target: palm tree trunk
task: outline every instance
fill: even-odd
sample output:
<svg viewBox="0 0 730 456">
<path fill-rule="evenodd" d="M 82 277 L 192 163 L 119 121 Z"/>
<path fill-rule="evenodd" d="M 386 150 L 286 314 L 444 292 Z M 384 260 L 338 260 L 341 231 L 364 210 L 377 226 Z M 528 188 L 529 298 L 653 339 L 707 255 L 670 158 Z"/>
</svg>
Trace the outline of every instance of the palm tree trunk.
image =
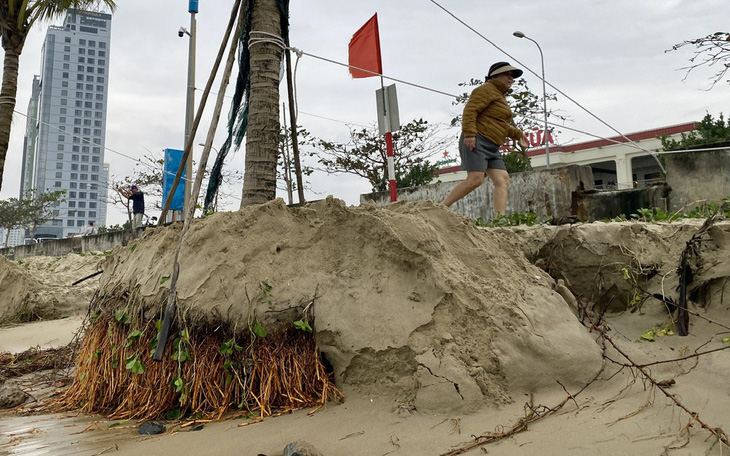
<svg viewBox="0 0 730 456">
<path fill-rule="evenodd" d="M 274 199 L 276 195 L 276 169 L 279 139 L 279 79 L 282 49 L 273 43 L 256 43 L 250 49 L 251 86 L 249 102 L 249 121 L 247 130 L 245 168 L 241 206 L 263 203 Z M 270 33 L 277 36 L 281 36 L 280 13 L 275 0 L 256 0 L 253 10 L 251 30 Z"/>
<path fill-rule="evenodd" d="M 0 91 L 0 191 L 2 188 L 2 179 L 9 143 L 13 114 L 16 103 L 17 85 L 19 69 L 19 57 L 22 50 L 22 43 L 18 46 L 12 46 L 12 43 L 6 43 L 3 71 L 2 85 Z"/>
</svg>

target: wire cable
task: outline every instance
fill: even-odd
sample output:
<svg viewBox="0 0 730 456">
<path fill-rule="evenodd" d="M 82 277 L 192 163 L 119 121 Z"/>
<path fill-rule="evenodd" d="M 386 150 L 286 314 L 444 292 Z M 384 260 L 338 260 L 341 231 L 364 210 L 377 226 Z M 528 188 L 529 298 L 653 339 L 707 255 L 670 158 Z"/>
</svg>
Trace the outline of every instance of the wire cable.
<svg viewBox="0 0 730 456">
<path fill-rule="evenodd" d="M 434 4 L 470 30 L 486 41 L 508 57 L 516 62 L 539 79 L 565 97 L 591 116 L 634 145 L 639 149 L 651 154 L 656 160 L 663 172 L 667 173 L 663 166 L 654 152 L 640 146 L 609 124 L 594 114 L 571 97 L 569 96 L 539 75 L 529 67 L 487 38 L 447 9 L 434 0 L 429 0 Z"/>
</svg>

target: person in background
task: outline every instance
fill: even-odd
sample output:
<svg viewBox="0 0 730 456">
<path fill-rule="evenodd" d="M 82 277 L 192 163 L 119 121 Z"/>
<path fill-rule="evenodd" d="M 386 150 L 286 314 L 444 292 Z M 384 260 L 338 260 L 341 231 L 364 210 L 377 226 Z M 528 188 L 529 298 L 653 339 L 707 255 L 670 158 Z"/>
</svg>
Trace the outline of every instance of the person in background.
<svg viewBox="0 0 730 456">
<path fill-rule="evenodd" d="M 483 183 L 486 174 L 494 185 L 494 218 L 506 213 L 509 177 L 505 164 L 499 149 L 508 137 L 518 140 L 520 146 L 527 148 L 528 145 L 523 132 L 511 123 L 513 115 L 505 96 L 516 79 L 524 73 L 506 62 L 497 62 L 490 67 L 485 83 L 475 89 L 471 94 L 464 109 L 462 119 L 462 133 L 458 143 L 461 157 L 461 169 L 467 171 L 467 178 L 455 186 L 443 202 L 448 207 L 477 188 Z"/>
<path fill-rule="evenodd" d="M 118 189 L 121 194 L 132 202 L 132 212 L 133 216 L 132 227 L 134 229 L 144 226 L 142 222 L 145 208 L 143 192 L 135 185 L 131 185 L 129 190 L 123 189 L 122 188 Z"/>
<path fill-rule="evenodd" d="M 83 231 L 79 233 L 79 236 L 86 236 L 93 235 L 96 233 L 96 229 L 93 221 L 89 221 L 88 225 Z"/>
</svg>

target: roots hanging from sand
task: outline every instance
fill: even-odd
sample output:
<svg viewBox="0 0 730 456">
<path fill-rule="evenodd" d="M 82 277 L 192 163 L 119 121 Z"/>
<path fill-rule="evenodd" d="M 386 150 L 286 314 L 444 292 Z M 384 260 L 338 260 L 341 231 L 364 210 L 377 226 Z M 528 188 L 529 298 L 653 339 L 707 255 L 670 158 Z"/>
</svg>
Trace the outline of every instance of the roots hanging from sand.
<svg viewBox="0 0 730 456">
<path fill-rule="evenodd" d="M 226 411 L 236 410 L 257 413 L 263 418 L 275 411 L 285 411 L 308 407 L 321 407 L 329 399 L 342 399 L 342 395 L 335 387 L 324 367 L 315 340 L 308 332 L 293 330 L 260 338 L 252 334 L 243 341 L 223 337 L 222 330 L 190 333 L 186 330 L 179 331 L 172 343 L 168 343 L 163 360 L 157 363 L 150 358 L 156 347 L 157 328 L 151 323 L 141 330 L 132 330 L 130 324 L 110 318 L 96 321 L 87 330 L 77 357 L 73 384 L 55 404 L 61 409 L 104 414 L 113 419 L 152 419 L 167 416 L 189 416 L 219 420 Z"/>
</svg>

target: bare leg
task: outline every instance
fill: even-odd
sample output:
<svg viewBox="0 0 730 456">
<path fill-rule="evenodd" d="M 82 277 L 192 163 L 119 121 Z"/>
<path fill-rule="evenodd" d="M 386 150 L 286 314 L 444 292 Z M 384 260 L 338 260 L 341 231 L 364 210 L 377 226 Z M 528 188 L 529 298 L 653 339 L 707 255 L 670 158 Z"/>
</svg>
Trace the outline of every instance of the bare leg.
<svg viewBox="0 0 730 456">
<path fill-rule="evenodd" d="M 496 218 L 500 214 L 506 214 L 506 210 L 508 198 L 509 175 L 506 170 L 498 169 L 489 169 L 485 172 L 491 180 L 494 186 L 494 206 L 495 212 L 494 217 Z"/>
<path fill-rule="evenodd" d="M 443 204 L 449 207 L 455 202 L 459 200 L 481 185 L 484 180 L 484 173 L 479 171 L 468 171 L 466 179 L 455 186 L 443 202 Z"/>
</svg>

